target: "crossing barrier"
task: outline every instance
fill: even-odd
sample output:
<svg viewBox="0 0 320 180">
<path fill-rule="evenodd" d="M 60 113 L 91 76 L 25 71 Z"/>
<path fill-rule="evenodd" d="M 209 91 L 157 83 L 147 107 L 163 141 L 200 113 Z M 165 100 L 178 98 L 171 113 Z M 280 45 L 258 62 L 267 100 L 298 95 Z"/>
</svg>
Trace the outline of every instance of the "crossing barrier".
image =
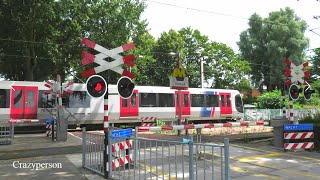
<svg viewBox="0 0 320 180">
<path fill-rule="evenodd" d="M 201 124 L 192 124 L 182 125 L 164 126 L 149 127 L 147 126 L 139 127 L 138 130 L 140 132 L 156 131 L 171 130 L 181 130 L 196 129 L 211 128 L 230 127 L 235 127 L 262 126 L 268 125 L 268 122 L 258 121 L 255 122 L 251 121 L 244 121 L 242 122 L 235 122 L 219 123 Z"/>
<path fill-rule="evenodd" d="M 15 119 L 10 119 L 9 122 L 12 123 L 39 123 L 39 120 L 37 119 L 25 119 L 21 120 L 23 119 L 19 120 Z"/>
<path fill-rule="evenodd" d="M 312 149 L 314 148 L 314 144 L 313 140 L 314 136 L 313 128 L 313 124 L 285 124 L 284 127 L 284 142 L 285 140 L 284 147 L 284 151 L 290 150 L 303 149 Z"/>
</svg>

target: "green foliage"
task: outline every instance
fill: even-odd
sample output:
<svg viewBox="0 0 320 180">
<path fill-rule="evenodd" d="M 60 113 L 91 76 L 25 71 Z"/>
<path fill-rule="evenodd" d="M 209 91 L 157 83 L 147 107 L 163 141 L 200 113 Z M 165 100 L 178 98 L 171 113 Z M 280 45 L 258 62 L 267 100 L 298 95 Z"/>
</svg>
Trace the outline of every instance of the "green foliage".
<svg viewBox="0 0 320 180">
<path fill-rule="evenodd" d="M 164 126 L 165 124 L 165 122 L 161 120 L 157 120 L 156 122 L 156 126 Z"/>
<path fill-rule="evenodd" d="M 249 28 L 240 34 L 240 40 L 238 43 L 242 58 L 249 60 L 252 70 L 252 79 L 257 87 L 262 84 L 266 85 L 269 91 L 276 89 L 277 87 L 281 87 L 285 80 L 283 74 L 285 67 L 284 61 L 285 57 L 288 57 L 297 65 L 301 64 L 305 56 L 304 50 L 308 47 L 308 39 L 303 35 L 307 28 L 306 22 L 297 17 L 292 9 L 286 8 L 279 11 L 271 12 L 267 18 L 261 18 L 258 14 L 254 14 L 250 17 L 249 24 Z"/>
<path fill-rule="evenodd" d="M 320 77 L 320 48 L 318 48 L 314 50 L 314 54 L 315 53 L 311 58 L 312 67 L 311 68 L 311 73 L 314 81 L 315 79 Z M 318 93 L 320 90 L 320 82 L 318 79 L 317 85 L 318 83 L 317 87 Z"/>
<path fill-rule="evenodd" d="M 274 91 L 264 93 L 260 96 L 257 99 L 257 107 L 260 109 L 278 109 L 282 107 L 282 100 L 281 91 L 279 90 L 272 90 Z M 306 101 L 304 98 L 303 93 L 300 93 L 299 95 L 299 99 L 293 102 L 294 103 L 293 105 L 295 109 L 304 108 L 319 108 L 320 106 L 320 100 L 319 95 L 318 93 L 314 93 L 310 101 Z M 286 95 L 285 104 L 286 108 L 289 108 L 289 98 L 287 93 Z M 311 87 L 313 87 L 312 85 L 311 83 Z"/>
<path fill-rule="evenodd" d="M 132 69 L 132 70 L 135 75 L 135 83 L 139 84 L 140 85 L 148 85 L 153 84 L 154 75 L 154 71 L 157 69 L 156 64 L 156 60 L 153 55 L 153 52 L 156 45 L 156 42 L 154 38 L 147 32 L 145 32 L 145 33 L 135 38 L 134 42 L 135 44 L 134 53 L 136 58 L 135 61 L 135 65 Z"/>
<path fill-rule="evenodd" d="M 315 141 L 315 147 L 319 152 L 320 150 L 320 141 L 319 141 L 318 137 L 320 134 L 320 114 L 318 113 L 313 116 L 309 116 L 305 117 L 298 122 L 301 124 L 313 124 L 314 128 L 313 133 L 314 131 L 315 135 L 313 141 L 314 143 Z"/>
<path fill-rule="evenodd" d="M 214 79 L 213 88 L 235 88 L 237 84 L 244 80 L 246 75 L 248 75 L 251 70 L 249 63 L 245 60 L 241 59 L 231 48 L 226 45 L 222 43 L 214 42 L 208 43 L 208 53 L 205 60 L 206 64 L 205 69 L 205 75 L 206 79 Z"/>
<path fill-rule="evenodd" d="M 273 90 L 275 91 L 267 92 L 263 93 L 262 95 L 257 98 L 258 104 L 257 102 L 257 107 L 260 109 L 279 109 L 281 106 L 282 101 L 281 97 L 281 93 L 280 90 Z"/>
<path fill-rule="evenodd" d="M 183 28 L 178 32 L 181 34 L 183 41 L 182 54 L 181 59 L 182 57 L 182 62 L 187 69 L 188 76 L 189 80 L 189 87 L 200 87 L 201 85 L 201 76 L 200 72 L 201 64 L 201 60 L 205 59 L 205 55 L 208 51 L 207 45 L 208 45 L 209 40 L 207 36 L 201 35 L 200 31 L 198 30 L 193 30 L 189 27 L 187 28 Z"/>
<path fill-rule="evenodd" d="M 146 25 L 145 21 L 140 21 L 140 16 L 146 6 L 142 1 L 138 0 L 133 1 L 129 0 L 103 0 L 97 1 L 77 0 L 45 1 L 35 0 L 33 1 L 0 1 L 0 23 L 1 21 L 0 36 L 1 39 L 7 39 L 7 41 L 1 43 L 0 48 L 2 52 L 0 55 L 0 75 L 11 80 L 33 80 L 38 81 L 47 79 L 51 74 L 55 80 L 56 73 L 60 73 L 63 78 L 70 74 L 71 69 L 78 75 L 85 70 L 81 66 L 81 51 L 86 50 L 81 45 L 81 41 L 85 33 L 89 33 L 91 40 L 108 48 L 114 48 L 126 44 L 129 40 L 144 34 Z M 108 77 L 112 83 L 116 82 L 116 73 L 111 73 Z"/>
<path fill-rule="evenodd" d="M 167 32 L 162 33 L 158 40 L 157 39 L 157 44 L 154 50 L 154 57 L 157 61 L 156 60 L 156 65 L 157 69 L 154 69 L 154 74 L 153 72 L 152 78 L 153 84 L 149 85 L 169 86 L 169 77 L 173 75 L 172 74 L 173 69 L 177 67 L 178 59 L 178 52 L 182 52 L 181 51 L 183 44 L 183 40 L 181 34 L 172 29 Z M 176 55 L 170 55 L 171 51 L 172 52 L 176 53 Z"/>
</svg>

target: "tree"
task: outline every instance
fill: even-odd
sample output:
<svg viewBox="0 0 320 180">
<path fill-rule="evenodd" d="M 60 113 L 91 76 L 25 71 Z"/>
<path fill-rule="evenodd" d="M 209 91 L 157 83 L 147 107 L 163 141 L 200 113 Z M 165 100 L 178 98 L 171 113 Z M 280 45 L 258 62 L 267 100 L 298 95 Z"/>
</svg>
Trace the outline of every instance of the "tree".
<svg viewBox="0 0 320 180">
<path fill-rule="evenodd" d="M 294 12 L 293 10 L 288 7 L 275 12 L 271 12 L 267 18 L 261 18 L 258 14 L 254 14 L 250 17 L 249 24 L 249 28 L 240 34 L 240 40 L 238 44 L 241 53 L 241 57 L 248 60 L 251 64 L 252 72 L 252 79 L 255 85 L 259 86 L 262 84 L 266 85 L 269 91 L 281 87 L 285 80 L 283 75 L 283 71 L 285 67 L 284 61 L 285 57 L 288 57 L 297 65 L 301 64 L 305 56 L 304 50 L 308 47 L 308 40 L 304 35 L 305 30 L 307 29 L 307 25 L 305 21 L 300 19 Z"/>
<path fill-rule="evenodd" d="M 234 53 L 232 49 L 226 45 L 222 43 L 215 42 L 211 42 L 207 48 L 208 48 L 207 54 L 205 56 L 205 60 L 206 64 L 204 68 L 205 68 L 205 75 L 206 79 L 214 79 L 212 86 L 214 88 L 233 88 L 237 89 L 237 85 L 249 74 L 250 70 L 250 66 L 248 62 L 240 58 L 240 56 Z"/>
<path fill-rule="evenodd" d="M 51 76 L 55 77 L 56 73 L 60 73 L 63 78 L 69 75 L 71 68 L 77 76 L 85 69 L 81 67 L 81 53 L 84 49 L 80 43 L 85 33 L 89 33 L 92 40 L 108 48 L 114 48 L 127 43 L 145 32 L 146 25 L 145 21 L 140 21 L 140 16 L 146 6 L 142 1 L 136 0 L 115 0 L 111 1 L 107 0 L 94 1 L 82 0 L 41 1 L 37 0 L 31 0 L 29 1 L 0 1 L 0 23 L 1 21 L 0 38 L 6 43 L 1 43 L 0 48 L 0 69 L 1 75 L 7 79 L 16 80 L 43 80 Z M 116 75 L 110 73 L 109 77 L 112 82 L 116 82 Z"/>
<path fill-rule="evenodd" d="M 178 31 L 181 35 L 183 40 L 183 45 L 181 54 L 182 64 L 187 67 L 186 68 L 189 80 L 189 87 L 194 87 L 192 88 L 200 87 L 201 85 L 201 61 L 205 59 L 204 55 L 208 50 L 207 46 L 209 42 L 209 40 L 207 36 L 201 35 L 200 31 L 196 29 L 197 30 L 194 30 L 189 27 L 185 28 L 182 28 L 182 29 Z"/>
<path fill-rule="evenodd" d="M 311 58 L 311 64 L 312 62 L 311 71 L 311 76 L 312 80 L 314 80 L 319 79 L 320 75 L 320 48 L 318 48 L 314 50 L 314 54 Z"/>
<path fill-rule="evenodd" d="M 145 33 L 136 37 L 134 41 L 135 45 L 134 53 L 136 57 L 135 61 L 135 65 L 137 65 L 133 67 L 133 72 L 135 75 L 135 83 L 141 85 L 148 85 L 153 84 L 154 75 L 154 71 L 157 69 L 156 60 L 153 55 L 154 55 L 153 52 L 156 45 L 156 41 L 155 41 L 154 37 L 147 32 L 145 32 Z"/>
<path fill-rule="evenodd" d="M 38 75 L 42 75 L 49 70 L 52 65 L 52 59 L 48 55 L 51 53 L 47 51 L 50 49 L 50 36 L 52 33 L 52 26 L 55 26 L 56 18 L 54 8 L 55 1 L 44 2 L 37 0 L 32 1 L 0 1 L 0 23 L 1 21 L 0 36 L 2 42 L 0 46 L 2 50 L 2 55 L 0 58 L 0 69 L 1 75 L 7 79 L 18 80 L 33 80 L 35 77 L 34 72 L 39 72 Z M 43 69 L 42 68 L 46 67 L 47 64 L 47 68 Z"/>
<path fill-rule="evenodd" d="M 157 41 L 156 46 L 154 50 L 154 57 L 156 60 L 156 68 L 154 69 L 154 73 L 152 77 L 153 81 L 152 85 L 165 86 L 169 86 L 169 77 L 172 76 L 173 69 L 177 67 L 178 57 L 178 53 L 182 51 L 181 50 L 183 46 L 183 39 L 181 35 L 177 32 L 176 31 L 171 29 L 167 32 L 162 33 L 158 40 Z M 177 54 L 173 56 L 169 53 L 173 52 Z"/>
</svg>

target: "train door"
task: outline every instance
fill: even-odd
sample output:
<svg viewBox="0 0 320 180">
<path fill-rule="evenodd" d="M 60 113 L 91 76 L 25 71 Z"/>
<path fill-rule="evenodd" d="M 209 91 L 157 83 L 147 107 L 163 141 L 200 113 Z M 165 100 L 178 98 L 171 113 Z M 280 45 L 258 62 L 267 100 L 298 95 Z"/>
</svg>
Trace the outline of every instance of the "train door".
<svg viewBox="0 0 320 180">
<path fill-rule="evenodd" d="M 231 115 L 232 113 L 231 98 L 231 93 L 220 93 L 220 108 L 222 117 L 224 115 Z"/>
<path fill-rule="evenodd" d="M 175 98 L 176 100 L 175 99 L 176 105 L 176 114 L 178 117 L 179 113 L 179 110 L 178 99 L 180 99 L 180 104 L 182 112 L 182 116 L 190 116 L 190 92 L 188 91 L 181 91 L 180 94 L 180 98 Z M 178 97 L 178 91 L 175 91 L 175 96 Z"/>
<path fill-rule="evenodd" d="M 139 113 L 138 109 L 139 103 L 138 90 L 134 90 L 134 91 L 131 97 L 127 99 L 124 99 L 120 97 L 120 117 L 138 117 Z"/>
<path fill-rule="evenodd" d="M 36 119 L 37 117 L 38 97 L 38 87 L 22 86 L 12 86 L 11 92 L 10 109 L 10 117 L 13 119 Z"/>
</svg>

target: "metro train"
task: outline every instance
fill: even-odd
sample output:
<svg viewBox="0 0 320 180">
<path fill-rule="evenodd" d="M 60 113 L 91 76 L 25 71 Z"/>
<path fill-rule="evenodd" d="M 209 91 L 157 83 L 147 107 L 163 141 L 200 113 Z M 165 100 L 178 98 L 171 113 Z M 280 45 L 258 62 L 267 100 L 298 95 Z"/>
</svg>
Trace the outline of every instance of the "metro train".
<svg viewBox="0 0 320 180">
<path fill-rule="evenodd" d="M 243 118 L 243 103 L 239 91 L 235 90 L 217 89 L 191 88 L 187 90 L 182 90 L 178 94 L 178 90 L 170 89 L 170 87 L 148 86 L 135 86 L 132 97 L 125 99 L 118 95 L 117 85 L 108 85 L 108 91 L 109 93 L 108 98 L 109 110 L 108 115 L 109 123 L 115 125 L 131 123 L 143 123 L 147 119 L 152 119 L 156 118 L 163 121 L 177 121 L 181 109 L 181 117 L 189 122 L 191 121 L 195 123 L 205 122 L 216 120 L 233 120 Z M 56 111 L 54 95 L 44 93 L 50 89 L 46 87 L 44 82 L 12 81 L 0 81 L 0 122 L 7 122 L 11 119 L 21 120 L 30 119 L 38 119 L 40 123 L 44 123 L 47 119 L 52 118 L 53 111 Z M 69 125 L 76 125 L 103 124 L 104 110 L 104 98 L 95 98 L 90 96 L 86 91 L 86 84 L 74 83 L 70 88 L 73 92 L 72 94 L 63 96 L 64 115 L 67 119 Z M 180 98 L 176 97 L 180 94 Z M 180 107 L 178 101 L 178 100 L 180 100 Z"/>
</svg>

